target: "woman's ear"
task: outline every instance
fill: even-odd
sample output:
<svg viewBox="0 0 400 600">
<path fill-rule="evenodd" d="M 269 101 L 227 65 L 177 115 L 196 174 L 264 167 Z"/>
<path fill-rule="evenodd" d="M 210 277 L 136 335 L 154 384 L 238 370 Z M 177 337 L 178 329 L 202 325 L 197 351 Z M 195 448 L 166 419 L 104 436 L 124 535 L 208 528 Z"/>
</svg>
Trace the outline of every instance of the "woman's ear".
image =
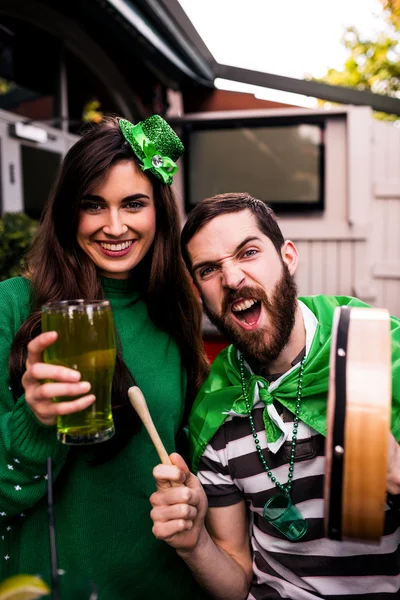
<svg viewBox="0 0 400 600">
<path fill-rule="evenodd" d="M 283 262 L 287 265 L 289 272 L 293 277 L 298 267 L 299 257 L 297 249 L 292 241 L 286 240 L 283 245 L 281 249 L 281 255 Z"/>
</svg>

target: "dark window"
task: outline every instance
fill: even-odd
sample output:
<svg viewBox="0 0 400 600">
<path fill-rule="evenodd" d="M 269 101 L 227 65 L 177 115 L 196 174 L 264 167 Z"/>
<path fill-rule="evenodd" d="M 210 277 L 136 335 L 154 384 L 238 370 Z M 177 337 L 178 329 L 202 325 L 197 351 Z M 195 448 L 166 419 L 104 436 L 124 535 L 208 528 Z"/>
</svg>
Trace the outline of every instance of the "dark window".
<svg viewBox="0 0 400 600">
<path fill-rule="evenodd" d="M 32 25 L 3 15 L 0 19 L 0 108 L 23 116 L 29 119 L 50 120 L 57 116 L 58 91 L 58 79 L 60 55 L 60 44 L 55 37 Z M 53 124 L 59 126 L 58 121 Z"/>
<path fill-rule="evenodd" d="M 41 213 L 57 174 L 61 161 L 61 154 L 21 144 L 21 157 L 23 184 L 24 212 L 33 218 L 38 219 Z"/>
<path fill-rule="evenodd" d="M 84 122 L 95 122 L 101 119 L 103 115 L 120 115 L 120 110 L 113 100 L 107 88 L 87 66 L 70 52 L 65 52 L 66 62 L 68 89 L 69 132 L 74 133 L 79 133 Z"/>
<path fill-rule="evenodd" d="M 185 157 L 185 195 L 187 211 L 204 198 L 227 192 L 247 192 L 255 197 L 264 201 L 277 212 L 297 212 L 323 209 L 324 191 L 324 170 L 323 121 L 315 122 L 306 119 L 302 121 L 290 119 L 275 121 L 271 119 L 238 121 L 229 119 L 216 122 L 194 122 L 185 125 L 184 142 L 186 150 Z"/>
</svg>

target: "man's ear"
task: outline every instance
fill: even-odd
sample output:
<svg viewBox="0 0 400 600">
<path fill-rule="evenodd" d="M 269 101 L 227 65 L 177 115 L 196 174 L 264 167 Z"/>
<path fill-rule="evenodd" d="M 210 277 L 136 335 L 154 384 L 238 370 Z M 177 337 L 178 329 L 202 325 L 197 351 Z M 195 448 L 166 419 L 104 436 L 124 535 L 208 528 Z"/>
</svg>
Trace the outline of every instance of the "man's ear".
<svg viewBox="0 0 400 600">
<path fill-rule="evenodd" d="M 292 241 L 286 240 L 281 248 L 281 253 L 282 259 L 288 267 L 289 273 L 293 276 L 297 270 L 299 259 L 298 253 L 297 249 Z"/>
</svg>

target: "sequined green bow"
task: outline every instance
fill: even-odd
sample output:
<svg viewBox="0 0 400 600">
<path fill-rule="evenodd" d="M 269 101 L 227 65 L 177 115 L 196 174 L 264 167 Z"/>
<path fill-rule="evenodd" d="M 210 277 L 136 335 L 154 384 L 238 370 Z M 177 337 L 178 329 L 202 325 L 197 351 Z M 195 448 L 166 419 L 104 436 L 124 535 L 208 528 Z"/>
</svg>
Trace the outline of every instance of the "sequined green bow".
<svg viewBox="0 0 400 600">
<path fill-rule="evenodd" d="M 140 124 L 134 125 L 128 121 L 121 119 L 120 124 L 121 131 L 135 153 L 142 162 L 141 167 L 143 171 L 150 169 L 155 169 L 164 183 L 170 186 L 173 180 L 173 176 L 178 170 L 176 163 L 170 158 L 159 153 L 154 143 L 147 138 Z M 138 145 L 144 155 L 144 158 L 138 154 L 136 144 Z"/>
</svg>

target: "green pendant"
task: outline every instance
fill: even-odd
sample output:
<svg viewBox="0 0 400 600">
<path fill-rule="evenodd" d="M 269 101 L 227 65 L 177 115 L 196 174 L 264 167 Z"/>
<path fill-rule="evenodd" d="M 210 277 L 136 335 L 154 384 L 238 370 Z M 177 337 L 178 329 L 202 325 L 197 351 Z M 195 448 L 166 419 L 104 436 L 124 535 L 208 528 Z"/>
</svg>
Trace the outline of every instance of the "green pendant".
<svg viewBox="0 0 400 600">
<path fill-rule="evenodd" d="M 279 493 L 268 500 L 263 509 L 263 517 L 287 538 L 291 541 L 297 541 L 303 537 L 307 531 L 308 527 L 307 522 L 292 501 L 290 495 Z"/>
</svg>

